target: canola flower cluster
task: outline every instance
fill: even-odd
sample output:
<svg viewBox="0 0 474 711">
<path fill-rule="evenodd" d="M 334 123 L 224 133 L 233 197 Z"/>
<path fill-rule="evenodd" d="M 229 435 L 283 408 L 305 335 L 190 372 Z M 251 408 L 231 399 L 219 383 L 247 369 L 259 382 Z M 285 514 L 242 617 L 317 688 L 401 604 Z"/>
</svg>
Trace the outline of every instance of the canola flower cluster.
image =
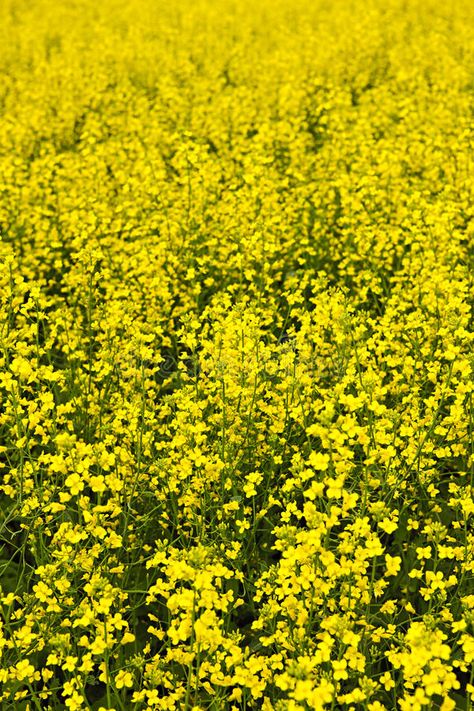
<svg viewBox="0 0 474 711">
<path fill-rule="evenodd" d="M 1 0 L 0 13 L 0 708 L 6 711 L 253 710 L 270 711 L 472 709 L 474 690 L 474 514 L 472 269 L 474 252 L 474 4 L 468 0 L 173 0 Z"/>
</svg>

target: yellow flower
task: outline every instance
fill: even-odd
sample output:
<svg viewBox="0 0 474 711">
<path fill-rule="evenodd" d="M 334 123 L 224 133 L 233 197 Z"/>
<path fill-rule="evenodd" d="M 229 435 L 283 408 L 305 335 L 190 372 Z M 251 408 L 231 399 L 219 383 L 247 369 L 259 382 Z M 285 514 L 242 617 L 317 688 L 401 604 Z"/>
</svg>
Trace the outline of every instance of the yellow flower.
<svg viewBox="0 0 474 711">
<path fill-rule="evenodd" d="M 386 553 L 385 558 L 386 571 L 385 576 L 396 576 L 400 570 L 401 566 L 401 562 L 402 560 L 400 556 L 392 556 Z"/>
<path fill-rule="evenodd" d="M 133 686 L 133 677 L 131 673 L 127 671 L 121 670 L 115 675 L 115 685 L 117 689 L 121 689 L 125 687 L 130 688 Z"/>
<path fill-rule="evenodd" d="M 430 559 L 432 554 L 431 550 L 431 546 L 426 546 L 424 547 L 418 547 L 416 548 L 416 552 L 418 560 Z"/>
<path fill-rule="evenodd" d="M 347 671 L 347 664 L 346 660 L 342 659 L 343 660 L 335 660 L 331 662 L 333 670 L 333 676 L 335 680 L 341 680 L 348 679 L 349 675 Z"/>
<path fill-rule="evenodd" d="M 319 452 L 312 451 L 309 456 L 308 461 L 309 465 L 314 469 L 321 471 L 325 471 L 328 469 L 330 458 L 328 454 Z"/>
<path fill-rule="evenodd" d="M 15 676 L 19 681 L 23 681 L 24 679 L 28 679 L 32 682 L 35 673 L 35 669 L 33 665 L 26 659 L 25 659 L 18 662 L 15 667 Z"/>
<path fill-rule="evenodd" d="M 385 533 L 390 534 L 397 530 L 398 526 L 397 522 L 390 519 L 391 518 L 385 517 L 383 520 L 378 523 L 378 525 Z"/>
<path fill-rule="evenodd" d="M 81 478 L 79 474 L 73 473 L 68 476 L 65 481 L 66 486 L 68 487 L 72 495 L 76 495 L 80 493 L 84 488 L 84 483 Z"/>
</svg>

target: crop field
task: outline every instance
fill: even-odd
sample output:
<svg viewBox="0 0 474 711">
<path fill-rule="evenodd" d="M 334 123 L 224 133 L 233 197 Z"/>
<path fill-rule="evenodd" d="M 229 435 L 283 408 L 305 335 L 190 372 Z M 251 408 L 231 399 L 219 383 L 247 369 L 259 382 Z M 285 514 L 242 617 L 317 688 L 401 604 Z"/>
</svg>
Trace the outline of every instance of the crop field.
<svg viewBox="0 0 474 711">
<path fill-rule="evenodd" d="M 0 0 L 0 711 L 421 711 L 474 710 L 474 279 L 474 2 L 468 0 Z"/>
</svg>

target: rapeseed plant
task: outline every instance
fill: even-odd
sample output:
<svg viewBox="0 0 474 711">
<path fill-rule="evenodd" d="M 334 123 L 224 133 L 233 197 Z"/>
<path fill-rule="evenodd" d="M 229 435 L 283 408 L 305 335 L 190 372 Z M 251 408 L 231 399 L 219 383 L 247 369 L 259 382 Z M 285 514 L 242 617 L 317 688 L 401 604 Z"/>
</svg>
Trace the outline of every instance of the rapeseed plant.
<svg viewBox="0 0 474 711">
<path fill-rule="evenodd" d="M 438 0 L 264 1 L 105 0 L 101 3 L 4 0 L 0 5 L 0 475 L 0 708 L 33 711 L 246 710 L 274 711 L 472 709 L 474 690 L 474 442 L 472 328 L 474 7 L 466 0 L 445 4 Z"/>
</svg>

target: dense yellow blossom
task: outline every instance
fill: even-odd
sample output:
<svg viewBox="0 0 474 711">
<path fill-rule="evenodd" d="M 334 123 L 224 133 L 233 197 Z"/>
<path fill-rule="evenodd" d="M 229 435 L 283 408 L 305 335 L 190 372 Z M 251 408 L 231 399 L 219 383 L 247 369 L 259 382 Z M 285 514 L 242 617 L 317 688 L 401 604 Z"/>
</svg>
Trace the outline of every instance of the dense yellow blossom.
<svg viewBox="0 0 474 711">
<path fill-rule="evenodd" d="M 258 710 L 269 711 L 471 709 L 474 692 L 474 460 L 472 284 L 474 245 L 474 6 L 469 0 L 218 0 L 0 1 L 0 708 L 24 711 Z"/>
</svg>

